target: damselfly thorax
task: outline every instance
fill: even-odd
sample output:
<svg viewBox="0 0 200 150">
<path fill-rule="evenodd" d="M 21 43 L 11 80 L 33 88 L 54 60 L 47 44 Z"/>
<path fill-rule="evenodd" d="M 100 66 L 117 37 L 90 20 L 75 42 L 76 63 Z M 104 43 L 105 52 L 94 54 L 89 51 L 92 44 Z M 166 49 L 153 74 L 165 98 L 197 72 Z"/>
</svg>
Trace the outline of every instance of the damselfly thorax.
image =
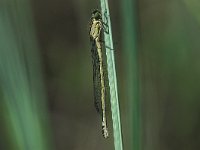
<svg viewBox="0 0 200 150">
<path fill-rule="evenodd" d="M 106 90 L 105 83 L 105 70 L 103 66 L 102 40 L 103 23 L 102 21 L 101 14 L 98 10 L 94 10 L 96 11 L 93 11 L 90 24 L 90 30 L 89 35 L 90 33 L 90 39 L 92 44 L 92 48 L 91 53 L 92 51 L 93 69 L 93 76 L 94 92 L 95 106 L 97 110 L 102 112 L 102 132 L 104 137 L 107 138 L 108 136 L 108 131 L 106 117 L 106 109 L 105 98 L 106 98 L 105 94 Z M 100 104 L 99 102 L 100 99 Z"/>
</svg>

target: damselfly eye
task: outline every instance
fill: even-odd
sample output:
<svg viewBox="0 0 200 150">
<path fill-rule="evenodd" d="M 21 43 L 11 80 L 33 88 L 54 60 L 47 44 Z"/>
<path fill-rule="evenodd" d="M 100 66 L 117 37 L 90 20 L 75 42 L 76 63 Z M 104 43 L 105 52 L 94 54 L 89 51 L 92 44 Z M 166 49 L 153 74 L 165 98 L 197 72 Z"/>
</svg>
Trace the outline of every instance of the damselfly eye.
<svg viewBox="0 0 200 150">
<path fill-rule="evenodd" d="M 102 19 L 101 12 L 97 9 L 93 11 L 92 14 L 92 18 L 95 18 L 97 20 Z"/>
</svg>

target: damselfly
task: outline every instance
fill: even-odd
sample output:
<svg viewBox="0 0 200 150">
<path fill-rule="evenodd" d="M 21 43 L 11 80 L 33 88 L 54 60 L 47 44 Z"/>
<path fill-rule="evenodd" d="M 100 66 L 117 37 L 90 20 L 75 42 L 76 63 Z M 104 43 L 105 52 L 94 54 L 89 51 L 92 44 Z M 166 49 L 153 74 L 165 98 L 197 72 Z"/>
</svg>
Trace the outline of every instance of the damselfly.
<svg viewBox="0 0 200 150">
<path fill-rule="evenodd" d="M 90 25 L 90 30 L 89 35 L 90 33 L 90 39 L 92 44 L 92 48 L 91 50 L 92 54 L 93 66 L 93 76 L 94 94 L 95 106 L 97 110 L 97 111 L 101 112 L 102 118 L 102 131 L 104 138 L 107 138 L 108 136 L 108 132 L 106 114 L 106 106 L 105 102 L 106 96 L 105 91 L 106 93 L 105 80 L 105 70 L 103 58 L 103 39 L 103 28 L 104 24 L 102 20 L 102 16 L 99 10 L 94 10 L 92 13 Z"/>
</svg>

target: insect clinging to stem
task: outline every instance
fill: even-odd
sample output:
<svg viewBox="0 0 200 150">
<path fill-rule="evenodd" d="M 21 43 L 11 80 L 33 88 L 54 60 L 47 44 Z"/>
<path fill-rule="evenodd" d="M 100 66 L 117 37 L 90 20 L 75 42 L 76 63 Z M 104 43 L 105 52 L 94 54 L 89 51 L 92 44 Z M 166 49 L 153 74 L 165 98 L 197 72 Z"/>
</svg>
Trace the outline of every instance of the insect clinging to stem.
<svg viewBox="0 0 200 150">
<path fill-rule="evenodd" d="M 93 68 L 93 78 L 94 92 L 95 106 L 98 112 L 99 111 L 100 111 L 102 116 L 102 133 L 104 137 L 104 138 L 108 138 L 109 134 L 108 133 L 107 121 L 106 116 L 106 106 L 105 101 L 106 97 L 105 94 L 106 90 L 105 85 L 105 70 L 103 66 L 104 65 L 103 62 L 103 38 L 104 24 L 102 20 L 102 15 L 100 11 L 96 9 L 92 13 L 90 24 L 90 30 L 89 34 L 90 36 L 90 40 L 92 44 L 92 48 L 91 50 L 92 54 Z"/>
</svg>

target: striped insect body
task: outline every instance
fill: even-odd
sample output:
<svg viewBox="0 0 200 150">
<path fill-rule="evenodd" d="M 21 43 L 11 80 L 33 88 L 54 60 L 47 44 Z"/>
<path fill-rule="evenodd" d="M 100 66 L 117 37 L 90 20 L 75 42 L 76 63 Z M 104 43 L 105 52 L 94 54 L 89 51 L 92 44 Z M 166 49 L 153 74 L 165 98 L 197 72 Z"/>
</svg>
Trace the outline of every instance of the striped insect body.
<svg viewBox="0 0 200 150">
<path fill-rule="evenodd" d="M 90 33 L 89 31 L 90 39 L 92 44 L 92 48 L 91 50 L 92 54 L 93 70 L 93 76 L 94 94 L 95 106 L 98 112 L 101 112 L 102 120 L 102 133 L 105 139 L 106 138 L 109 136 L 108 132 L 106 114 L 106 98 L 105 75 L 105 69 L 103 65 L 103 60 L 102 45 L 103 37 L 102 39 L 103 31 L 103 23 L 101 14 L 99 10 L 94 10 L 92 13 L 92 15 L 90 25 Z"/>
</svg>

